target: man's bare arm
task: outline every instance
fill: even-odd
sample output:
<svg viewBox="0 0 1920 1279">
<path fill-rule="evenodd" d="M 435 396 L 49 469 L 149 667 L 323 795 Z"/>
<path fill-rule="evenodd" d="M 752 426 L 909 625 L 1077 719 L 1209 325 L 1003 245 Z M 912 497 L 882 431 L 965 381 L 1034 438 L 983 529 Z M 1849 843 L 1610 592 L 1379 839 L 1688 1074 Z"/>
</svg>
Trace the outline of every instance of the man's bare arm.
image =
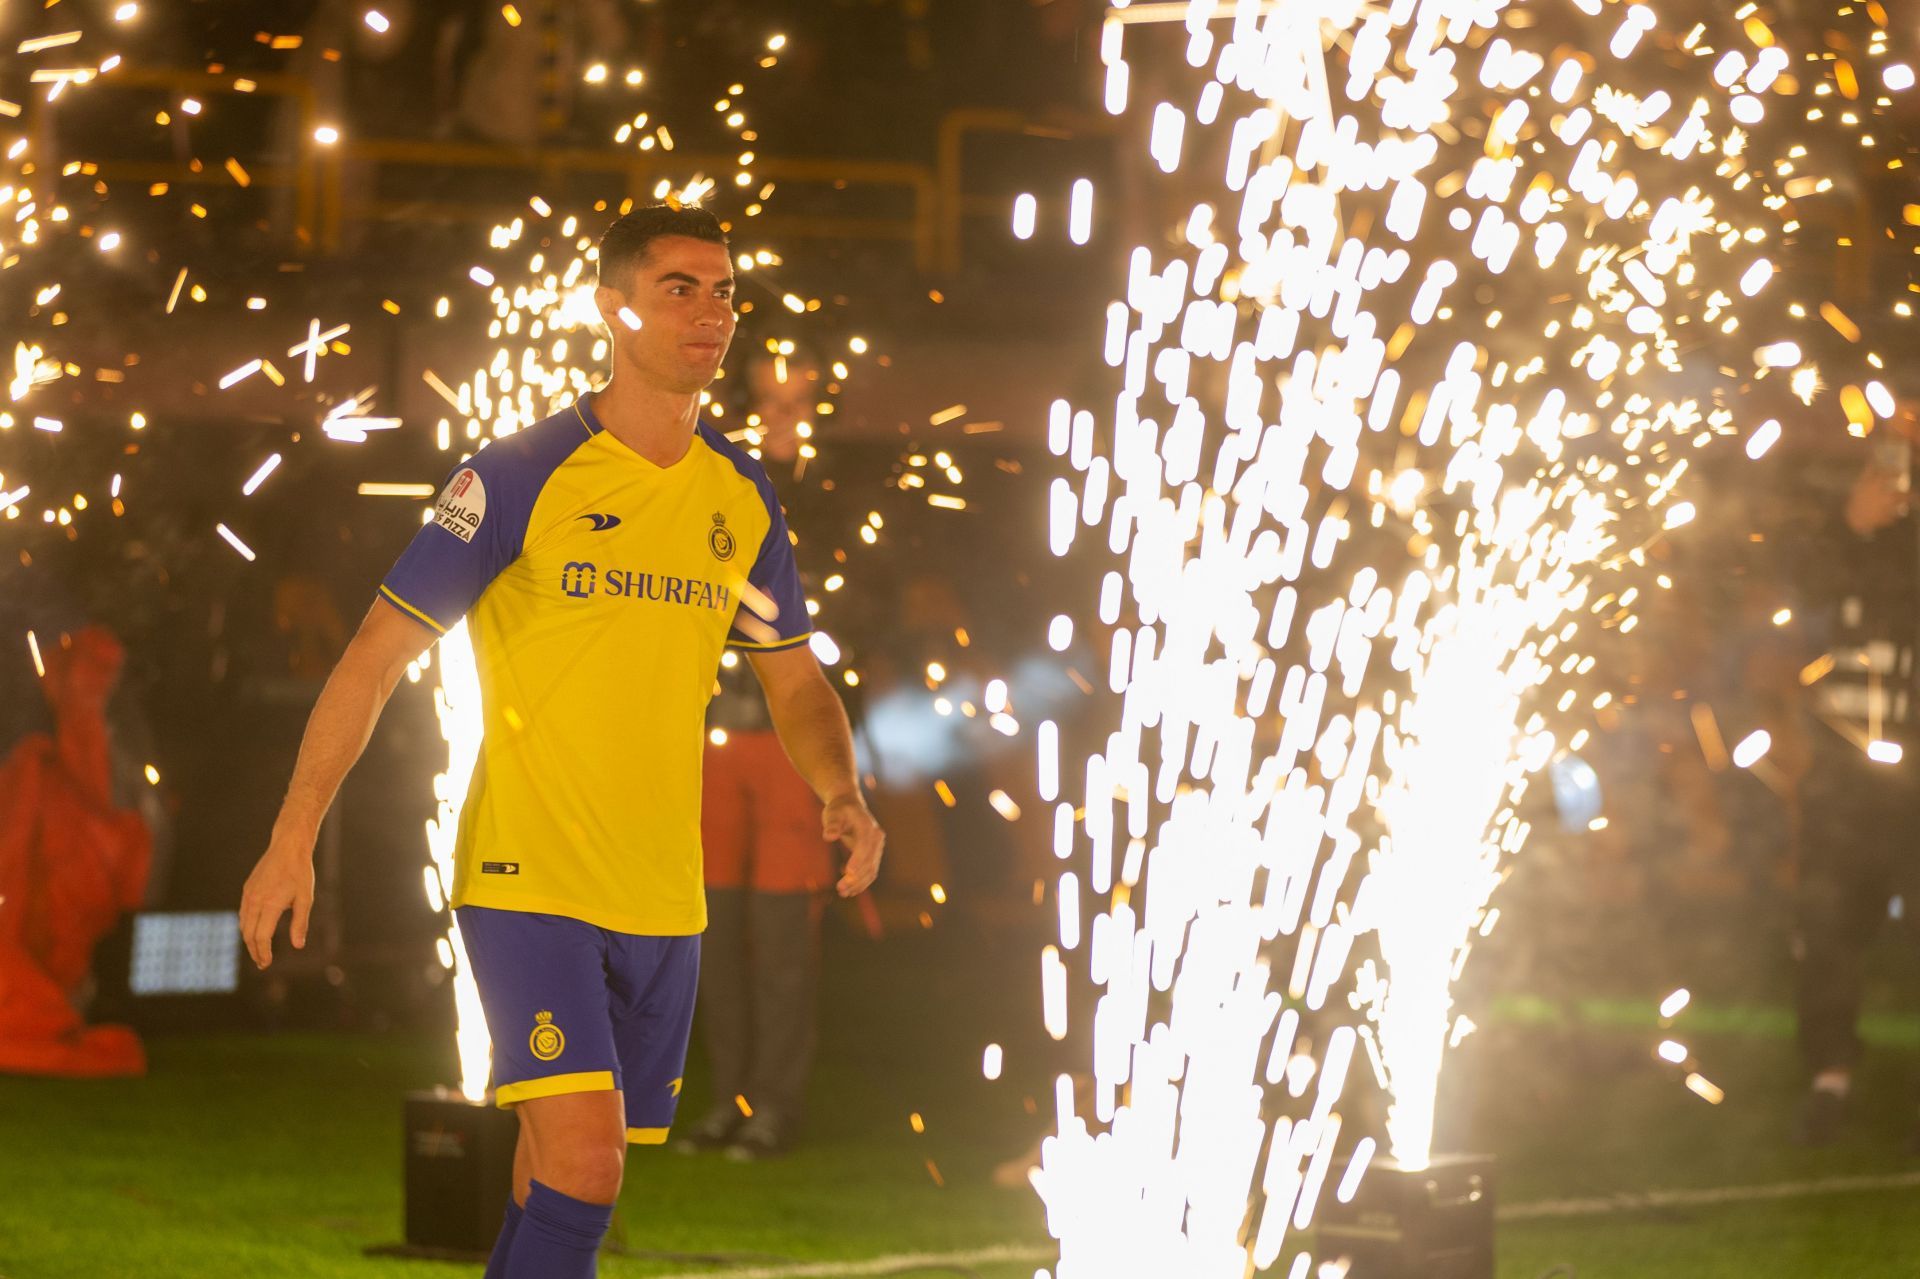
<svg viewBox="0 0 1920 1279">
<path fill-rule="evenodd" d="M 363 752 L 385 703 L 407 667 L 437 636 L 428 628 L 383 601 L 375 602 L 331 673 L 306 726 L 291 781 L 266 850 L 246 882 L 240 908 L 240 929 L 249 953 L 262 970 L 271 963 L 271 941 L 282 915 L 292 909 L 291 937 L 295 948 L 304 948 L 314 892 L 313 850 L 320 824 L 347 773 Z"/>
<path fill-rule="evenodd" d="M 823 803 L 823 838 L 844 842 L 851 855 L 836 889 L 843 898 L 865 892 L 877 875 L 884 847 L 884 834 L 861 797 L 850 727 L 844 708 L 808 646 L 748 655 L 762 685 L 777 734 L 795 768 Z"/>
</svg>

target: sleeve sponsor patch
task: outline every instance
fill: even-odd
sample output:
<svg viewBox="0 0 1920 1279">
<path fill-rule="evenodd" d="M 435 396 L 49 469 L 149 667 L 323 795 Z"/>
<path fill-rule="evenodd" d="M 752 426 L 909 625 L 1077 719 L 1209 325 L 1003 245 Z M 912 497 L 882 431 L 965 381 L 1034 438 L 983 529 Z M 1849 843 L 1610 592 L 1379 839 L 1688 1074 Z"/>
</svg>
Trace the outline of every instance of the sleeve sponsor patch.
<svg viewBox="0 0 1920 1279">
<path fill-rule="evenodd" d="M 434 522 L 466 542 L 470 542 L 483 522 L 486 512 L 486 493 L 483 481 L 477 471 L 470 467 L 464 467 L 452 478 L 437 500 L 434 510 Z"/>
</svg>

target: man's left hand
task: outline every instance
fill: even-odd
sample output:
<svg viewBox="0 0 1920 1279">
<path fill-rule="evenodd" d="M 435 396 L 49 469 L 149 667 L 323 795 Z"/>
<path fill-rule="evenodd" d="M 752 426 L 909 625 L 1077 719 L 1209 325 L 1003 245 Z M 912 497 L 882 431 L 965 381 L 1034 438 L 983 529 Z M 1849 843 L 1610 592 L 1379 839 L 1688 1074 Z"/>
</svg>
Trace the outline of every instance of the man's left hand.
<svg viewBox="0 0 1920 1279">
<path fill-rule="evenodd" d="M 837 797 L 825 805 L 822 815 L 823 838 L 843 842 L 851 853 L 836 891 L 844 898 L 854 897 L 865 891 L 877 877 L 883 853 L 885 834 L 858 794 Z"/>
</svg>

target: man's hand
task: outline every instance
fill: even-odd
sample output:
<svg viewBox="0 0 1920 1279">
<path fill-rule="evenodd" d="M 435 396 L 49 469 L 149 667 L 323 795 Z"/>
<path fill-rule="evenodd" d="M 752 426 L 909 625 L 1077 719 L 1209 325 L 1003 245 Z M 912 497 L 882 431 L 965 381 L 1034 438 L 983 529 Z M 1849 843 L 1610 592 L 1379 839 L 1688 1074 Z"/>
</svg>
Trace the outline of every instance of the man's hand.
<svg viewBox="0 0 1920 1279">
<path fill-rule="evenodd" d="M 825 805 L 822 815 L 823 837 L 830 841 L 837 840 L 845 844 L 851 854 L 837 886 L 838 895 L 847 898 L 858 896 L 872 884 L 877 876 L 883 853 L 884 833 L 858 793 L 833 798 Z"/>
<path fill-rule="evenodd" d="M 1879 465 L 1870 465 L 1860 473 L 1848 497 L 1845 515 L 1848 526 L 1860 537 L 1872 536 L 1907 514 L 1909 503 L 1908 494 L 1900 490 L 1898 478 Z"/>
<path fill-rule="evenodd" d="M 257 968 L 264 969 L 271 965 L 271 941 L 281 918 L 290 908 L 293 912 L 291 936 L 294 947 L 304 948 L 314 896 L 315 875 L 310 850 L 304 854 L 275 842 L 262 857 L 245 883 L 239 913 L 241 934 Z"/>
</svg>

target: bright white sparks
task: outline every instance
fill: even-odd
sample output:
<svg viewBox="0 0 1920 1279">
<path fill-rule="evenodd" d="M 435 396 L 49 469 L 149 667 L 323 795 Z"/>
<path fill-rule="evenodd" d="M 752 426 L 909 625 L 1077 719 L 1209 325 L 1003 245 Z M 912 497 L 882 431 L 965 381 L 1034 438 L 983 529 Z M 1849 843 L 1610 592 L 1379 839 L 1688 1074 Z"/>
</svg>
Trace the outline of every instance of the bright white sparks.
<svg viewBox="0 0 1920 1279">
<path fill-rule="evenodd" d="M 1015 198 L 1012 219 L 1012 230 L 1016 238 L 1023 240 L 1030 240 L 1035 233 L 1037 217 L 1037 200 L 1032 194 L 1023 193 Z"/>
<path fill-rule="evenodd" d="M 1765 730 L 1758 730 L 1750 734 L 1737 744 L 1731 753 L 1731 758 L 1736 767 L 1746 769 L 1751 767 L 1766 755 L 1772 745 L 1770 733 Z"/>
<path fill-rule="evenodd" d="M 1069 205 L 1069 238 L 1075 245 L 1086 245 L 1091 237 L 1094 189 L 1092 183 L 1086 179 L 1075 180 L 1071 189 Z"/>
<path fill-rule="evenodd" d="M 255 561 L 257 557 L 254 551 L 223 523 L 218 523 L 215 531 L 244 558 L 249 562 Z"/>
<path fill-rule="evenodd" d="M 276 452 L 267 458 L 246 482 L 242 489 L 243 496 L 252 496 L 280 464 L 283 456 Z"/>
<path fill-rule="evenodd" d="M 244 365 L 224 375 L 219 382 L 219 389 L 225 390 L 250 377 L 261 370 L 263 363 L 262 359 L 257 358 Z"/>
<path fill-rule="evenodd" d="M 1037 763 L 1059 869 L 1060 942 L 1041 956 L 1045 1025 L 1057 1039 L 1071 1016 L 1092 1026 L 1092 1086 L 1062 1078 L 1035 1182 L 1062 1254 L 1053 1279 L 1170 1274 L 1226 1279 L 1273 1266 L 1328 1193 L 1350 1200 L 1374 1148 L 1342 1128 L 1341 1099 L 1357 1073 L 1389 1085 L 1388 1146 L 1403 1167 L 1429 1160 L 1440 1062 L 1470 1025 L 1452 1009 L 1451 983 L 1495 917 L 1489 898 L 1530 833 L 1519 801 L 1607 691 L 1581 688 L 1595 639 L 1634 630 L 1648 546 L 1699 517 L 1685 481 L 1698 446 L 1733 436 L 1758 458 L 1779 438 L 1777 421 L 1749 427 L 1717 401 L 1719 379 L 1768 371 L 1808 403 L 1825 385 L 1786 317 L 1760 313 L 1782 264 L 1756 254 L 1791 214 L 1742 126 L 1764 118 L 1766 91 L 1795 60 L 1772 47 L 1734 57 L 1688 38 L 1698 70 L 1669 69 L 1654 7 L 1581 1 L 1548 24 L 1501 20 L 1508 3 L 1214 5 L 1109 15 L 1101 46 L 1109 111 L 1138 113 L 1154 169 L 1184 175 L 1153 198 L 1197 201 L 1130 252 L 1100 339 L 1115 396 L 1109 406 L 1053 405 L 1047 445 L 1072 470 L 1047 492 L 1047 543 L 1058 557 L 1093 537 L 1114 557 L 1083 617 L 1056 616 L 1047 642 L 1064 653 L 1079 627 L 1118 709 L 1095 754 L 1060 760 L 1058 734 L 1041 730 Z M 1155 75 L 1168 101 L 1128 104 L 1128 40 L 1183 40 L 1193 82 Z M 1068 239 L 1088 243 L 1095 214 L 1089 182 L 1069 196 Z M 1686 1086 L 1713 1102 L 1720 1090 L 1692 1074 Z"/>
</svg>

